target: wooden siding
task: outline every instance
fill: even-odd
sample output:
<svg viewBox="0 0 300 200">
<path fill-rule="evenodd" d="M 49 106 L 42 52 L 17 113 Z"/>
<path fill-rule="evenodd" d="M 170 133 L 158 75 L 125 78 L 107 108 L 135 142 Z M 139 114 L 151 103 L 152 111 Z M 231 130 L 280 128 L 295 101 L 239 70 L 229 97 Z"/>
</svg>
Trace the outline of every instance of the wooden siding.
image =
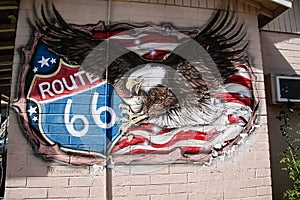
<svg viewBox="0 0 300 200">
<path fill-rule="evenodd" d="M 292 9 L 287 10 L 287 11 L 272 21 L 264 27 L 261 29 L 263 30 L 280 32 L 291 33 L 300 34 L 300 0 L 294 0 Z"/>
</svg>

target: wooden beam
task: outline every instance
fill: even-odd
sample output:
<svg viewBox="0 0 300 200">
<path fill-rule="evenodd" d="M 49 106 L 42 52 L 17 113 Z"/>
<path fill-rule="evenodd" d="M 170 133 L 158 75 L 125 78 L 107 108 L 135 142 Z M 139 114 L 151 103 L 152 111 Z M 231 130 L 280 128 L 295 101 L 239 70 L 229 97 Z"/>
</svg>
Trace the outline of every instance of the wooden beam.
<svg viewBox="0 0 300 200">
<path fill-rule="evenodd" d="M 10 66 L 14 63 L 11 61 L 3 61 L 1 62 L 0 60 L 0 67 L 5 66 Z"/>
<path fill-rule="evenodd" d="M 10 81 L 11 80 L 11 76 L 0 75 L 0 80 L 3 80 L 1 81 L 5 80 Z"/>
<path fill-rule="evenodd" d="M 14 45 L 9 45 L 1 46 L 0 44 L 0 51 L 3 50 L 7 50 L 14 49 Z"/>
<path fill-rule="evenodd" d="M 259 13 L 263 15 L 272 19 L 274 18 L 274 15 L 272 11 L 264 7 L 262 7 L 259 11 Z"/>
<path fill-rule="evenodd" d="M 17 6 L 18 5 L 17 0 L 1 0 L 0 3 L 1 7 L 3 5 L 16 5 Z"/>
<path fill-rule="evenodd" d="M 10 5 L 1 5 L 0 8 L 0 10 L 18 10 L 18 6 Z"/>
<path fill-rule="evenodd" d="M 251 6 L 256 8 L 261 9 L 262 7 L 261 3 L 257 2 L 253 0 L 240 0 L 240 1 L 245 3 Z"/>
<path fill-rule="evenodd" d="M 0 33 L 15 32 L 15 25 L 0 25 Z"/>
<path fill-rule="evenodd" d="M 8 29 L 0 29 L 0 33 L 14 32 L 15 32 L 15 28 L 12 28 Z"/>
<path fill-rule="evenodd" d="M 9 97 L 3 94 L 1 94 L 1 99 L 7 101 L 9 100 Z"/>
<path fill-rule="evenodd" d="M 1 73 L 10 72 L 12 71 L 12 68 L 7 68 L 9 67 L 5 68 L 0 68 L 0 71 Z"/>
</svg>

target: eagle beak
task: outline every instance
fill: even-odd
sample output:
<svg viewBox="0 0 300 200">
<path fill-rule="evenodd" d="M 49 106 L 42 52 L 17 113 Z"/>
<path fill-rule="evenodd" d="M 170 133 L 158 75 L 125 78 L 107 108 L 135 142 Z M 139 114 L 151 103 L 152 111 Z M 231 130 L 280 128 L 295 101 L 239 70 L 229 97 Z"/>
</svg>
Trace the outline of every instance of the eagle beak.
<svg viewBox="0 0 300 200">
<path fill-rule="evenodd" d="M 128 80 L 126 83 L 126 87 L 130 92 L 131 93 L 132 93 L 133 89 L 136 94 L 137 95 L 139 93 L 141 86 L 143 82 L 143 80 L 141 79 L 137 81 L 135 80 L 130 79 L 132 80 Z"/>
</svg>

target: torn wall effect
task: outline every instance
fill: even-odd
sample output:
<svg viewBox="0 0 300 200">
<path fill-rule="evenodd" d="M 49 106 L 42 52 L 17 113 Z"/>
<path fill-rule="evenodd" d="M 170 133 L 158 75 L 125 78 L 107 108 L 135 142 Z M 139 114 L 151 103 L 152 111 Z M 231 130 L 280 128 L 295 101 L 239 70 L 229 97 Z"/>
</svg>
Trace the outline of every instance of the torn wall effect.
<svg viewBox="0 0 300 200">
<path fill-rule="evenodd" d="M 249 168 L 255 172 L 251 178 L 258 179 L 257 171 L 268 170 L 268 156 L 262 167 L 258 166 L 256 147 L 262 144 L 268 147 L 264 140 L 266 133 L 258 134 L 259 130 L 253 128 L 262 121 L 257 105 L 261 101 L 259 93 L 262 88 L 256 88 L 257 82 L 261 82 L 260 73 L 261 68 L 260 55 L 253 47 L 259 44 L 259 39 L 249 29 L 249 24 L 254 27 L 255 15 L 250 13 L 246 22 L 237 17 L 239 13 L 223 10 L 190 9 L 168 6 L 167 10 L 181 9 L 198 20 L 196 24 L 185 25 L 175 20 L 174 13 L 162 12 L 159 5 L 146 5 L 152 11 L 144 14 L 155 16 L 150 12 L 157 12 L 165 16 L 165 20 L 151 20 L 144 18 L 125 20 L 121 13 L 135 13 L 124 3 L 114 2 L 110 25 L 104 23 L 105 15 L 90 11 L 91 21 L 80 12 L 72 12 L 71 6 L 81 11 L 81 4 L 56 2 L 52 5 L 43 5 L 39 2 L 35 4 L 35 9 L 30 9 L 30 3 L 23 3 L 25 12 L 33 26 L 26 29 L 29 37 L 19 40 L 19 47 L 24 47 L 15 74 L 20 78 L 15 80 L 14 107 L 21 122 L 17 130 L 16 139 L 25 134 L 30 143 L 17 148 L 25 148 L 26 161 L 13 160 L 9 162 L 15 166 L 8 173 L 8 180 L 16 178 L 32 183 L 31 187 L 37 189 L 38 185 L 34 185 L 33 180 L 41 180 L 46 181 L 43 187 L 46 192 L 35 198 L 69 198 L 73 197 L 90 198 L 105 198 L 109 196 L 127 198 L 129 194 L 124 194 L 116 189 L 126 182 L 119 184 L 115 173 L 101 168 L 108 166 L 118 171 L 123 164 L 130 169 L 130 173 L 122 177 L 134 178 L 135 164 L 145 165 L 143 174 L 150 177 L 165 172 L 171 182 L 162 184 L 176 184 L 176 175 L 171 175 L 178 163 L 184 163 L 182 175 L 186 177 L 181 181 L 200 183 L 191 178 L 188 171 L 194 167 L 191 163 L 208 164 L 212 159 L 221 160 L 239 145 L 238 156 L 221 162 L 218 174 L 236 169 L 240 173 Z M 56 193 L 58 188 L 46 184 L 49 175 L 53 181 L 59 178 L 62 182 L 62 188 L 70 190 L 83 189 L 82 194 Z M 106 3 L 96 1 L 83 7 L 87 9 L 107 9 Z M 197 173 L 201 177 L 211 170 L 202 165 L 197 165 Z M 208 195 L 232 196 L 231 190 L 225 191 L 223 185 L 218 193 Z M 14 186 L 13 182 L 8 181 L 7 196 L 13 195 Z M 85 182 L 84 186 L 74 185 L 71 180 L 79 178 Z M 146 181 L 141 187 L 154 188 L 159 185 Z M 241 183 L 246 177 L 236 179 L 238 185 L 235 189 L 245 188 Z M 147 164 L 165 164 L 153 171 Z M 268 177 L 265 173 L 263 186 L 269 187 Z M 121 187 L 134 189 L 136 182 Z M 174 194 L 169 190 L 162 193 L 167 196 Z M 40 169 L 37 173 L 29 170 L 31 167 Z M 93 194 L 94 188 L 101 188 L 97 194 Z M 192 196 L 197 190 L 183 195 Z M 28 183 L 19 188 L 28 188 Z M 27 149 L 33 145 L 35 151 Z M 146 192 L 143 196 L 154 196 Z M 145 7 L 137 2 L 135 6 Z M 18 152 L 10 151 L 17 157 Z M 253 162 L 246 164 L 245 159 Z M 71 15 L 80 15 L 82 19 Z M 204 182 L 213 182 L 203 178 Z"/>
<path fill-rule="evenodd" d="M 42 20 L 38 20 L 33 43 L 30 48 L 24 49 L 25 59 L 22 69 L 18 99 L 13 105 L 19 109 L 21 119 L 27 135 L 37 146 L 37 152 L 49 158 L 73 164 L 104 164 L 104 159 L 108 156 L 112 156 L 113 162 L 124 162 L 128 164 L 134 159 L 156 162 L 149 154 L 163 154 L 165 162 L 178 161 L 209 162 L 212 158 L 223 154 L 252 131 L 258 99 L 255 89 L 255 79 L 246 52 L 248 42 L 244 40 L 246 35 L 241 24 L 233 12 L 227 11 L 217 11 L 205 26 L 197 29 L 185 28 L 185 31 L 165 25 L 161 28 L 151 25 L 138 26 L 122 23 L 106 26 L 102 21 L 98 24 L 81 26 L 67 23 L 53 5 L 53 13 L 46 14 L 43 7 L 41 8 Z"/>
</svg>

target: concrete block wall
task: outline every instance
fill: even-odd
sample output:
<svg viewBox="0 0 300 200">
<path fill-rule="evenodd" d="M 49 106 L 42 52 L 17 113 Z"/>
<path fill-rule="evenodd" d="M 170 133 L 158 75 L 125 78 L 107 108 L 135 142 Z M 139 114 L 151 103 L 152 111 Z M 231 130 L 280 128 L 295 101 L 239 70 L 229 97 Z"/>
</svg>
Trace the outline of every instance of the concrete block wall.
<svg viewBox="0 0 300 200">
<path fill-rule="evenodd" d="M 46 160 L 41 156 L 37 155 L 31 143 L 25 136 L 15 110 L 11 110 L 10 115 L 8 162 L 6 185 L 6 199 L 58 199 L 63 200 L 72 199 L 111 199 L 118 200 L 123 199 L 160 200 L 167 199 L 200 200 L 204 199 L 243 200 L 268 200 L 272 197 L 271 183 L 267 118 L 264 89 L 264 79 L 259 31 L 257 25 L 256 10 L 238 1 L 239 17 L 244 21 L 249 43 L 248 53 L 250 57 L 253 69 L 257 78 L 257 86 L 260 97 L 260 106 L 254 132 L 240 145 L 223 159 L 217 158 L 209 165 L 187 164 L 152 165 L 111 165 L 108 169 L 97 166 L 71 166 L 57 162 Z M 178 27 L 200 27 L 210 19 L 218 1 L 213 4 L 203 4 L 204 1 L 182 1 L 186 7 L 167 5 L 159 5 L 149 2 L 123 2 L 113 1 L 111 5 L 111 14 L 107 15 L 108 6 L 107 1 L 92 0 L 88 1 L 72 0 L 52 1 L 67 23 L 86 24 L 96 23 L 100 20 L 114 22 L 147 23 L 159 24 L 169 22 Z M 32 28 L 28 22 L 34 23 L 33 8 L 40 8 L 42 1 L 21 0 L 16 41 L 16 49 L 14 61 L 14 67 L 12 100 L 17 97 L 18 79 L 22 62 L 18 49 L 27 45 L 32 38 Z"/>
<path fill-rule="evenodd" d="M 299 76 L 300 72 L 300 35 L 288 33 L 271 31 L 261 31 L 261 42 L 265 75 L 269 76 L 271 74 L 276 75 Z M 288 177 L 287 172 L 281 170 L 283 166 L 280 162 L 281 157 L 280 154 L 286 146 L 285 140 L 281 134 L 279 125 L 281 124 L 276 118 L 279 114 L 282 108 L 282 104 L 274 104 L 270 100 L 267 105 L 268 115 L 268 123 L 273 125 L 269 127 L 270 146 L 271 156 L 272 176 L 273 194 L 273 198 L 278 200 L 282 199 L 284 192 L 292 186 L 292 183 Z M 294 130 L 298 130 L 297 124 L 299 123 L 300 117 L 296 114 L 291 116 L 291 124 Z M 266 80 L 266 85 L 270 85 L 270 80 Z M 267 94 L 270 96 L 275 95 L 275 91 L 272 93 Z M 284 22 L 281 18 L 280 20 Z"/>
<path fill-rule="evenodd" d="M 256 152 L 251 156 L 248 150 L 245 152 L 238 152 L 230 158 L 226 158 L 226 161 L 219 161 L 211 166 L 189 165 L 175 164 L 167 166 L 132 166 L 128 167 L 127 172 L 124 168 L 115 167 L 113 171 L 113 177 L 112 181 L 113 185 L 112 190 L 113 199 L 145 199 L 149 200 L 156 199 L 187 199 L 191 200 L 208 199 L 271 199 L 271 180 L 270 175 L 269 162 L 264 160 L 263 157 L 268 157 L 268 153 L 262 152 Z M 249 155 L 245 155 L 247 151 Z M 259 158 L 256 157 L 260 154 Z"/>
</svg>

